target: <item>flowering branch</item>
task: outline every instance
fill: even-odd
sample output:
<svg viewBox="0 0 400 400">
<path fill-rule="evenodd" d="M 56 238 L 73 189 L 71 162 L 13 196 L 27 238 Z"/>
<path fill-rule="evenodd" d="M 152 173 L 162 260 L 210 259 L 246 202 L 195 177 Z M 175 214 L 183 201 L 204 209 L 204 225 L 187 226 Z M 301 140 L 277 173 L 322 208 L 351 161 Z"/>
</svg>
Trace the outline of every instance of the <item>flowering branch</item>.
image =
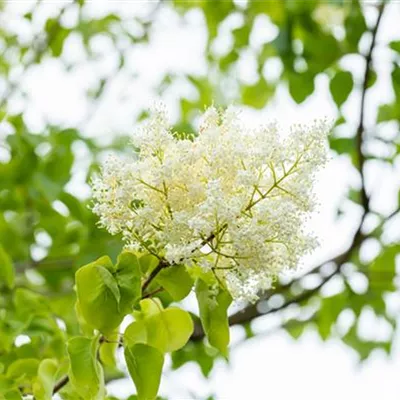
<svg viewBox="0 0 400 400">
<path fill-rule="evenodd" d="M 277 308 L 271 308 L 264 312 L 260 312 L 258 308 L 258 303 L 249 305 L 243 309 L 230 316 L 229 321 L 230 326 L 246 323 L 260 316 L 264 316 L 268 314 L 278 312 L 295 303 L 301 303 L 311 298 L 319 293 L 320 289 L 336 275 L 340 272 L 340 267 L 350 259 L 356 250 L 358 250 L 364 238 L 362 228 L 365 218 L 369 211 L 369 198 L 366 192 L 364 174 L 364 169 L 365 159 L 362 149 L 365 129 L 364 120 L 366 97 L 372 66 L 372 56 L 376 42 L 376 38 L 387 1 L 383 1 L 378 8 L 378 17 L 375 25 L 371 31 L 372 37 L 370 46 L 365 58 L 366 65 L 364 75 L 361 92 L 361 98 L 359 114 L 359 124 L 357 128 L 356 138 L 358 158 L 358 168 L 361 178 L 361 194 L 363 210 L 363 215 L 349 247 L 345 252 L 332 259 L 328 260 L 314 268 L 305 275 L 297 279 L 286 285 L 282 285 L 278 288 L 267 295 L 262 297 L 260 301 L 268 300 L 273 294 L 280 293 L 287 293 L 293 285 L 298 284 L 305 276 L 320 272 L 323 266 L 327 264 L 335 264 L 334 270 L 327 276 L 314 288 L 305 291 L 297 296 L 290 298 Z M 197 324 L 192 338 L 194 341 L 203 339 L 204 335 L 201 325 Z M 398 213 L 400 209 L 398 209 L 385 218 L 385 223 Z"/>
</svg>

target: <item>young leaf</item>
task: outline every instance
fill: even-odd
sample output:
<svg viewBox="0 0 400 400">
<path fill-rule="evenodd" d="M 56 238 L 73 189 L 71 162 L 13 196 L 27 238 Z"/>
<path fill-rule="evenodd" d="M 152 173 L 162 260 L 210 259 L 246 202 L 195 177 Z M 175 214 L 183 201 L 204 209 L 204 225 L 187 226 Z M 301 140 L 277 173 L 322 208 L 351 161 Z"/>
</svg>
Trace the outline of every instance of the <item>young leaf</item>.
<svg viewBox="0 0 400 400">
<path fill-rule="evenodd" d="M 158 299 L 145 299 L 140 302 L 141 308 L 141 312 L 137 312 L 136 317 L 136 321 L 129 325 L 124 334 L 124 342 L 130 346 L 139 343 L 145 343 L 156 348 L 163 353 L 175 351 L 181 348 L 186 344 L 193 332 L 194 326 L 191 316 L 185 311 L 175 307 L 164 310 L 161 304 L 158 304 Z"/>
<path fill-rule="evenodd" d="M 130 312 L 132 307 L 141 296 L 141 274 L 139 261 L 136 255 L 130 252 L 126 251 L 119 255 L 116 267 L 115 278 L 119 288 L 121 298 L 120 299 L 120 311 L 125 314 Z"/>
<path fill-rule="evenodd" d="M 163 311 L 164 308 L 163 308 L 162 304 L 159 299 L 153 299 L 149 298 L 140 301 L 141 313 L 142 318 L 146 318 L 152 316 L 152 315 L 156 315 Z"/>
<path fill-rule="evenodd" d="M 176 308 L 170 308 L 144 320 L 147 332 L 147 343 L 152 346 L 157 348 L 163 353 L 175 351 L 181 348 L 186 344 L 193 332 L 194 327 L 192 319 L 186 311 Z"/>
<path fill-rule="evenodd" d="M 76 273 L 76 280 L 77 294 L 82 314 L 86 321 L 91 325 L 102 332 L 110 332 L 116 328 L 121 322 L 124 316 L 119 309 L 120 292 L 116 281 L 109 270 L 102 263 L 103 258 L 79 269 Z"/>
<path fill-rule="evenodd" d="M 39 365 L 37 377 L 33 385 L 33 393 L 36 400 L 51 400 L 52 396 L 53 388 L 56 380 L 56 376 L 58 368 L 57 362 L 52 359 L 44 359 Z"/>
<path fill-rule="evenodd" d="M 124 343 L 125 345 L 130 347 L 137 343 L 147 343 L 147 332 L 146 327 L 143 321 L 139 320 L 140 321 L 135 321 L 130 324 L 126 329 L 124 333 Z"/>
<path fill-rule="evenodd" d="M 153 400 L 157 397 L 158 389 L 160 384 L 162 369 L 164 361 L 164 356 L 160 351 L 148 345 L 139 343 L 132 346 L 126 346 L 124 352 L 128 370 L 135 384 L 138 396 L 138 400 Z"/>
<path fill-rule="evenodd" d="M 142 274 L 143 273 L 144 274 L 149 271 L 151 271 L 156 267 L 157 267 L 159 263 L 159 259 L 153 255 L 151 254 L 147 254 L 141 257 L 140 256 L 139 262 Z"/>
<path fill-rule="evenodd" d="M 69 375 L 71 383 L 76 392 L 85 399 L 90 400 L 103 400 L 105 393 L 103 371 L 97 360 L 98 338 L 74 337 L 67 342 L 67 350 L 70 362 L 70 370 Z"/>
<path fill-rule="evenodd" d="M 183 265 L 179 265 L 163 269 L 157 276 L 155 281 L 167 291 L 175 301 L 179 301 L 185 298 L 190 292 L 193 286 L 193 280 Z"/>
<path fill-rule="evenodd" d="M 3 247 L 0 245 L 0 285 L 4 284 L 11 290 L 14 286 L 15 274 L 11 258 L 8 255 L 5 251 Z"/>
<path fill-rule="evenodd" d="M 218 349 L 223 355 L 227 356 L 227 348 L 229 344 L 229 328 L 227 310 L 232 301 L 232 298 L 228 292 L 219 287 L 218 288 L 218 292 L 216 295 L 214 289 L 211 291 L 207 283 L 205 283 L 202 279 L 198 279 L 196 285 L 196 294 L 198 302 L 201 322 L 205 333 L 211 345 Z"/>
</svg>

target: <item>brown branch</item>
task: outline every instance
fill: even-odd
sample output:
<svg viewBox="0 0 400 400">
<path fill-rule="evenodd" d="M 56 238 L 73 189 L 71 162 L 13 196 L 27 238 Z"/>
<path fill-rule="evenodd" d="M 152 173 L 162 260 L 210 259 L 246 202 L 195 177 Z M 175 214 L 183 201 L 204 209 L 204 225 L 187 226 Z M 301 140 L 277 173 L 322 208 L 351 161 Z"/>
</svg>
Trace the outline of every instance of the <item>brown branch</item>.
<svg viewBox="0 0 400 400">
<path fill-rule="evenodd" d="M 162 292 L 165 289 L 162 287 L 158 287 L 160 288 L 156 289 L 153 291 L 143 295 L 142 298 L 143 299 L 149 298 L 153 296 L 158 293 Z"/>
<path fill-rule="evenodd" d="M 150 274 L 144 282 L 142 286 L 142 291 L 143 293 L 146 289 L 155 278 L 161 270 L 170 266 L 173 266 L 164 261 L 165 260 L 160 260 L 160 262 L 156 268 L 154 268 Z"/>
<path fill-rule="evenodd" d="M 55 394 L 63 388 L 69 381 L 69 377 L 70 376 L 66 375 L 58 381 L 55 385 L 53 389 L 53 394 Z"/>
<path fill-rule="evenodd" d="M 376 42 L 376 38 L 386 4 L 386 0 L 383 0 L 378 7 L 379 12 L 375 26 L 371 31 L 372 37 L 369 49 L 365 57 L 365 68 L 362 86 L 359 116 L 359 122 L 356 135 L 356 144 L 358 159 L 358 168 L 360 172 L 361 180 L 361 203 L 364 209 L 367 210 L 369 201 L 366 191 L 364 175 L 363 170 L 364 170 L 365 158 L 362 147 L 365 133 L 365 120 L 364 122 L 365 110 L 366 94 L 372 69 L 372 57 Z"/>
</svg>

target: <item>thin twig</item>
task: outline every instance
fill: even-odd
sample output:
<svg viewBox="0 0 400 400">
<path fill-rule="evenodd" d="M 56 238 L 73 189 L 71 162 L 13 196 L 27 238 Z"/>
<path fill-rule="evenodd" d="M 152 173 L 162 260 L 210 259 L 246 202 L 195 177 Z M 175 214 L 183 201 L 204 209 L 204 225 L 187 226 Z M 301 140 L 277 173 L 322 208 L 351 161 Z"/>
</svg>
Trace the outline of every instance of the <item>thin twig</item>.
<svg viewBox="0 0 400 400">
<path fill-rule="evenodd" d="M 69 377 L 70 376 L 66 375 L 58 381 L 55 385 L 53 389 L 53 394 L 55 394 L 63 388 L 69 381 Z"/>
</svg>

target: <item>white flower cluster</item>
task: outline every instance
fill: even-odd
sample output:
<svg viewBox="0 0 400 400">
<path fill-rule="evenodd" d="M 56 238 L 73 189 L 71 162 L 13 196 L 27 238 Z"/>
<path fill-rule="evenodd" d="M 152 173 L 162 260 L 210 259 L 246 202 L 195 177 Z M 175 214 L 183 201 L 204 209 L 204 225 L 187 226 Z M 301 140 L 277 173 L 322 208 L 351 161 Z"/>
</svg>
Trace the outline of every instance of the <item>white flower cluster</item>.
<svg viewBox="0 0 400 400">
<path fill-rule="evenodd" d="M 197 265 L 214 274 L 216 279 L 226 285 L 235 299 L 254 300 L 259 291 L 270 287 L 279 272 L 296 266 L 302 256 L 315 247 L 315 240 L 303 231 L 304 220 L 313 208 L 314 200 L 312 189 L 315 172 L 326 160 L 326 139 L 329 126 L 322 120 L 309 126 L 295 125 L 284 138 L 274 123 L 251 130 L 242 124 L 236 111 L 231 107 L 223 112 L 211 107 L 206 110 L 197 135 L 180 139 L 170 130 L 165 109 L 159 106 L 148 121 L 133 137 L 133 145 L 137 152 L 136 157 L 129 162 L 116 158 L 110 158 L 103 168 L 102 175 L 93 182 L 94 211 L 100 218 L 100 223 L 113 234 L 122 233 L 127 248 L 153 253 L 173 264 Z"/>
</svg>

